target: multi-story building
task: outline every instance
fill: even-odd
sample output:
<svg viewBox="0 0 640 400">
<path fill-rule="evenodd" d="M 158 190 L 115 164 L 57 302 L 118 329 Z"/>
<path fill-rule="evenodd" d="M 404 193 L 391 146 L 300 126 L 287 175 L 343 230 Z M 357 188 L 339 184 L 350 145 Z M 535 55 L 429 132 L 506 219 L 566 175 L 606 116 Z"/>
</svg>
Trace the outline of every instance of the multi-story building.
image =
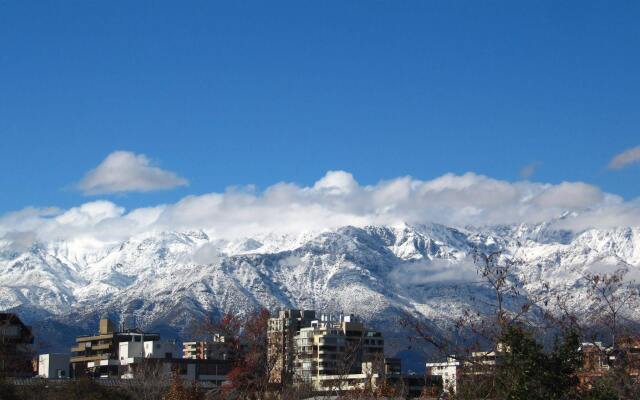
<svg viewBox="0 0 640 400">
<path fill-rule="evenodd" d="M 15 313 L 0 313 L 0 377 L 27 377 L 33 375 L 32 356 L 32 347 L 34 340 L 31 328 L 25 325 Z"/>
<path fill-rule="evenodd" d="M 316 392 L 341 392 L 359 390 L 376 390 L 385 382 L 397 385 L 402 378 L 400 372 L 390 372 L 384 359 L 383 363 L 370 362 L 364 362 L 352 371 L 343 374 L 335 373 L 320 374 L 313 377 L 307 381 Z"/>
<path fill-rule="evenodd" d="M 630 378 L 637 382 L 640 380 L 640 337 L 624 336 L 616 340 L 616 347 L 612 352 L 609 362 L 617 368 L 622 368 Z"/>
<path fill-rule="evenodd" d="M 142 358 L 131 362 L 127 362 L 122 365 L 120 379 L 141 379 L 149 381 L 154 380 L 154 384 L 161 385 L 169 385 L 171 382 L 171 376 L 174 372 L 178 374 L 182 380 L 189 382 L 197 382 L 202 388 L 209 388 L 220 387 L 227 379 L 227 375 L 231 370 L 234 362 L 226 360 L 195 359 L 175 358 L 170 359 L 160 358 Z"/>
<path fill-rule="evenodd" d="M 455 393 L 457 389 L 457 383 L 460 372 L 460 362 L 453 357 L 448 357 L 446 362 L 434 362 L 426 363 L 426 372 L 427 376 L 437 376 L 441 377 L 443 390 L 446 392 L 451 392 Z"/>
<path fill-rule="evenodd" d="M 120 361 L 120 365 L 125 365 L 135 363 L 140 361 L 143 359 L 169 359 L 178 358 L 176 345 L 174 342 L 157 340 L 134 341 L 124 341 L 119 343 L 118 354 L 118 360 Z"/>
<path fill-rule="evenodd" d="M 114 324 L 108 319 L 101 319 L 99 323 L 99 332 L 94 335 L 76 337 L 77 344 L 71 348 L 72 355 L 70 359 L 73 376 L 90 375 L 96 377 L 110 377 L 119 376 L 119 368 L 121 364 L 119 357 L 120 344 L 129 342 L 133 352 L 136 345 L 141 346 L 146 342 L 156 342 L 160 340 L 160 335 L 153 333 L 145 333 L 137 329 L 123 329 L 116 331 Z"/>
<path fill-rule="evenodd" d="M 606 347 L 600 342 L 583 342 L 579 348 L 579 350 L 582 356 L 582 366 L 577 374 L 580 386 L 586 388 L 591 388 L 595 382 L 604 376 L 610 369 L 610 357 L 611 349 Z"/>
<path fill-rule="evenodd" d="M 210 340 L 195 341 L 183 342 L 183 353 L 182 357 L 186 359 L 201 359 L 222 360 L 226 360 L 230 358 L 228 343 L 225 342 L 225 337 L 216 333 Z"/>
<path fill-rule="evenodd" d="M 508 347 L 501 343 L 497 343 L 495 350 L 485 351 L 472 351 L 470 357 L 466 357 L 461 363 L 455 356 L 449 356 L 445 362 L 430 362 L 426 363 L 426 375 L 429 377 L 440 377 L 442 384 L 442 389 L 446 392 L 456 392 L 460 380 L 481 376 L 492 373 L 498 365 L 502 363 L 506 354 L 510 351 Z"/>
<path fill-rule="evenodd" d="M 137 342 L 123 342 L 119 343 L 120 378 L 124 379 L 147 378 L 151 377 L 167 383 L 172 371 L 176 371 L 185 381 L 197 381 L 201 385 L 207 387 L 218 387 L 226 380 L 226 374 L 231 370 L 232 362 L 225 360 L 196 358 L 191 360 L 179 357 L 178 351 L 174 342 L 162 341 L 147 341 L 141 344 Z"/>
<path fill-rule="evenodd" d="M 374 362 L 383 363 L 384 357 L 384 340 L 381 333 L 374 330 L 366 329 L 361 321 L 353 315 L 335 317 L 323 315 L 320 320 L 313 320 L 309 327 L 301 328 L 294 338 L 293 373 L 294 380 L 310 383 L 318 388 L 326 387 L 327 383 L 335 380 L 341 376 L 364 374 L 363 365 Z M 374 373 L 379 374 L 379 370 Z"/>
<path fill-rule="evenodd" d="M 310 326 L 311 322 L 316 319 L 316 315 L 315 311 L 309 310 L 298 310 L 293 309 L 289 310 L 280 311 L 276 317 L 269 319 L 268 326 L 268 361 L 270 369 L 269 377 L 271 383 L 280 384 L 291 381 L 293 374 L 294 346 L 294 337 L 302 328 Z"/>
<path fill-rule="evenodd" d="M 582 343 L 579 349 L 581 353 L 583 365 L 577 374 L 581 388 L 590 388 L 612 370 L 623 371 L 629 377 L 635 381 L 639 380 L 640 374 L 640 339 L 635 337 L 624 336 L 617 339 L 614 346 L 610 347 L 606 347 L 600 342 L 590 342 Z"/>
</svg>

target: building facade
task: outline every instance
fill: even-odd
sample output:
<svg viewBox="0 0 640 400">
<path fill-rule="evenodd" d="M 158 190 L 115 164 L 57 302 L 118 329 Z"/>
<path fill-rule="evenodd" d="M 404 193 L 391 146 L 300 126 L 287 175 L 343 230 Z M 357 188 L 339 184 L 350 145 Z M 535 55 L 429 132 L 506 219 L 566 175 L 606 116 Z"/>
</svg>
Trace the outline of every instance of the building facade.
<svg viewBox="0 0 640 400">
<path fill-rule="evenodd" d="M 223 360 L 227 360 L 231 358 L 229 352 L 228 343 L 226 343 L 223 335 L 216 334 L 209 340 L 184 342 L 183 347 L 182 358 L 189 359 L 200 359 Z"/>
<path fill-rule="evenodd" d="M 86 375 L 96 377 L 115 377 L 119 376 L 119 368 L 121 364 L 119 356 L 119 352 L 121 343 L 132 343 L 130 348 L 133 353 L 146 342 L 155 342 L 160 340 L 160 335 L 152 333 L 144 333 L 137 329 L 130 329 L 117 331 L 113 323 L 107 319 L 101 319 L 99 323 L 99 330 L 97 334 L 77 337 L 75 346 L 71 348 L 72 355 L 70 359 L 72 376 L 77 377 Z"/>
<path fill-rule="evenodd" d="M 174 342 L 158 340 L 149 340 L 141 342 L 135 341 L 127 341 L 119 342 L 118 357 L 120 365 L 124 365 L 137 362 L 143 359 L 169 359 L 178 358 L 177 347 Z"/>
<path fill-rule="evenodd" d="M 460 372 L 460 363 L 453 357 L 448 357 L 446 362 L 436 362 L 426 363 L 426 372 L 427 376 L 439 376 L 442 380 L 442 387 L 445 392 L 450 392 L 455 393 L 457 390 L 457 383 Z"/>
<path fill-rule="evenodd" d="M 70 358 L 69 354 L 57 353 L 53 353 L 49 354 L 42 354 L 38 356 L 38 377 L 49 379 L 65 379 L 70 377 Z"/>
<path fill-rule="evenodd" d="M 15 313 L 0 313 L 0 377 L 26 377 L 33 376 L 33 367 L 32 363 L 33 353 L 32 347 L 34 340 L 31 327 L 25 325 Z"/>
<path fill-rule="evenodd" d="M 303 328 L 311 325 L 311 322 L 316 319 L 316 315 L 315 311 L 309 310 L 300 310 L 292 309 L 279 311 L 277 316 L 269 319 L 267 336 L 268 346 L 268 362 L 270 366 L 269 379 L 271 383 L 278 384 L 287 383 L 292 381 L 293 374 L 294 350 L 294 336 Z"/>
<path fill-rule="evenodd" d="M 151 357 L 144 358 L 131 358 L 121 361 L 120 374 L 120 379 L 150 379 L 157 380 L 159 384 L 169 384 L 171 381 L 171 376 L 174 371 L 185 381 L 190 382 L 197 381 L 199 385 L 205 388 L 212 388 L 221 386 L 227 380 L 227 375 L 231 370 L 234 364 L 230 361 L 224 360 L 198 359 L 172 358 Z"/>
<path fill-rule="evenodd" d="M 294 337 L 293 366 L 293 381 L 306 382 L 320 388 L 327 385 L 320 383 L 328 380 L 327 376 L 335 377 L 340 376 L 366 374 L 363 370 L 363 365 L 384 365 L 384 338 L 380 332 L 366 328 L 360 319 L 352 315 L 334 317 L 329 315 L 324 315 L 318 320 L 311 321 L 310 327 L 301 328 Z M 375 374 L 380 374 L 381 367 L 376 369 Z"/>
</svg>

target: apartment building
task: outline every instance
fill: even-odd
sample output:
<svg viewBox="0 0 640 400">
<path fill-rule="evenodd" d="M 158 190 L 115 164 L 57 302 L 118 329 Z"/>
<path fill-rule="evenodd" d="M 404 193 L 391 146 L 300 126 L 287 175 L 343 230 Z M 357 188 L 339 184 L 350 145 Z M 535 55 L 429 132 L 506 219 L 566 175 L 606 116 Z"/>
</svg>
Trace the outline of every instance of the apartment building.
<svg viewBox="0 0 640 400">
<path fill-rule="evenodd" d="M 233 367 L 233 362 L 226 360 L 193 359 L 175 358 L 170 359 L 160 358 L 143 358 L 122 365 L 120 379 L 146 379 L 150 378 L 156 380 L 156 384 L 167 385 L 171 382 L 171 377 L 174 371 L 186 382 L 197 382 L 202 388 L 211 388 L 220 387 L 227 379 L 227 375 Z"/>
<path fill-rule="evenodd" d="M 456 393 L 459 381 L 463 379 L 492 373 L 497 365 L 501 364 L 506 354 L 510 351 L 508 347 L 501 343 L 497 343 L 495 350 L 470 352 L 472 353 L 461 362 L 454 356 L 449 356 L 446 361 L 440 362 L 430 362 L 426 363 L 426 373 L 427 377 L 436 377 L 442 380 L 442 389 L 446 392 Z"/>
<path fill-rule="evenodd" d="M 457 384 L 460 373 L 460 362 L 453 357 L 448 357 L 445 362 L 432 362 L 426 363 L 426 372 L 427 376 L 436 376 L 441 378 L 442 382 L 442 387 L 445 392 L 450 392 L 455 393 L 457 390 Z"/>
<path fill-rule="evenodd" d="M 216 334 L 209 340 L 183 342 L 183 351 L 182 358 L 187 359 L 200 359 L 223 360 L 230 359 L 231 355 L 229 353 L 228 343 L 225 342 L 225 338 L 223 335 Z"/>
<path fill-rule="evenodd" d="M 361 363 L 353 372 L 342 374 L 328 373 L 330 374 L 320 374 L 312 378 L 308 381 L 316 392 L 342 392 L 360 390 L 375 390 L 381 386 L 384 382 L 399 382 L 402 377 L 400 372 L 384 372 L 389 370 L 385 365 L 370 361 Z"/>
<path fill-rule="evenodd" d="M 316 315 L 315 311 L 290 309 L 291 310 L 280 310 L 277 316 L 269 319 L 267 336 L 268 344 L 268 359 L 271 368 L 269 378 L 270 382 L 276 384 L 281 384 L 287 382 L 291 382 L 293 375 L 294 347 L 294 337 L 302 328 L 310 326 L 312 321 L 316 319 Z"/>
<path fill-rule="evenodd" d="M 25 325 L 15 313 L 0 313 L 0 376 L 19 377 L 28 377 L 33 375 L 32 356 L 32 347 L 34 340 L 31 327 Z"/>
<path fill-rule="evenodd" d="M 169 359 L 178 358 L 177 347 L 175 342 L 158 340 L 134 341 L 125 341 L 119 342 L 118 357 L 121 365 L 133 364 L 143 359 Z"/>
<path fill-rule="evenodd" d="M 590 389 L 596 381 L 604 376 L 610 369 L 610 355 L 611 349 L 606 347 L 600 342 L 582 342 L 579 350 L 582 356 L 582 366 L 577 374 L 580 386 L 585 388 Z"/>
<path fill-rule="evenodd" d="M 191 382 L 196 381 L 203 387 L 209 388 L 221 386 L 233 365 L 232 361 L 215 359 L 181 358 L 175 343 L 166 341 L 146 341 L 141 348 L 137 342 L 121 342 L 119 351 L 120 361 L 119 378 L 124 379 L 144 378 L 149 376 L 156 377 L 165 377 L 164 381 L 168 383 L 172 372 L 176 371 L 183 380 Z"/>
<path fill-rule="evenodd" d="M 614 365 L 618 368 L 623 368 L 628 376 L 632 378 L 635 382 L 640 379 L 640 338 L 625 336 L 616 340 L 617 346 L 616 345 L 617 350 L 614 350 L 610 356 L 611 364 Z"/>
<path fill-rule="evenodd" d="M 72 376 L 76 377 L 86 375 L 97 377 L 115 377 L 119 376 L 119 370 L 121 363 L 119 357 L 120 343 L 132 343 L 131 348 L 133 353 L 136 347 L 144 346 L 144 342 L 156 342 L 160 340 L 160 335 L 153 333 L 145 333 L 137 329 L 126 329 L 116 330 L 115 325 L 108 319 L 101 319 L 99 323 L 99 330 L 97 334 L 77 337 L 75 346 L 71 348 L 72 355 L 70 359 Z"/>
<path fill-rule="evenodd" d="M 366 328 L 360 319 L 352 315 L 342 315 L 335 317 L 328 315 L 322 315 L 320 319 L 311 321 L 310 326 L 301 328 L 294 337 L 293 366 L 293 375 L 294 381 L 307 382 L 320 389 L 330 386 L 334 380 L 351 375 L 354 382 L 366 375 L 368 377 L 381 374 L 381 369 L 371 372 L 372 363 L 383 364 L 384 356 L 384 338 L 380 332 Z M 369 368 L 368 372 L 362 368 Z"/>
<path fill-rule="evenodd" d="M 577 375 L 581 387 L 588 389 L 592 388 L 597 381 L 601 379 L 613 369 L 620 371 L 624 371 L 627 376 L 636 381 L 640 378 L 640 338 L 626 336 L 616 339 L 616 347 L 606 347 L 600 342 L 586 342 L 582 343 L 579 349 L 582 356 L 582 365 Z"/>
</svg>

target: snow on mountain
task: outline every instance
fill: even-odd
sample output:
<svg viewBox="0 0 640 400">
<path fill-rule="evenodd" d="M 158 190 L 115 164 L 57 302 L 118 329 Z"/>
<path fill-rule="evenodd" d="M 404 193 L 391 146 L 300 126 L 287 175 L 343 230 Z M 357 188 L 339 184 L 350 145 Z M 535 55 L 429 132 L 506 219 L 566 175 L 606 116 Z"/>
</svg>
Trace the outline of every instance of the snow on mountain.
<svg viewBox="0 0 640 400">
<path fill-rule="evenodd" d="M 449 323 L 468 309 L 479 309 L 482 303 L 474 300 L 489 294 L 481 285 L 471 258 L 474 251 L 488 252 L 502 249 L 507 256 L 523 260 L 517 271 L 525 283 L 525 294 L 539 291 L 543 282 L 548 282 L 552 289 L 574 294 L 576 309 L 587 307 L 585 291 L 579 279 L 584 272 L 623 267 L 628 269 L 631 277 L 640 276 L 640 228 L 620 228 L 573 233 L 553 229 L 547 224 L 455 229 L 437 224 L 353 227 L 296 235 L 266 235 L 238 240 L 211 237 L 202 231 L 149 233 L 132 237 L 121 243 L 97 243 L 90 241 L 35 243 L 28 249 L 15 249 L 9 241 L 0 241 L 0 309 L 17 311 L 49 338 L 72 339 L 69 332 L 92 331 L 97 318 L 104 314 L 150 329 L 177 334 L 188 334 L 188 325 L 205 314 L 228 311 L 242 313 L 258 307 L 277 308 L 293 307 L 359 314 L 385 331 L 393 331 L 398 327 L 392 321 L 403 313 L 410 313 L 440 325 Z"/>
</svg>

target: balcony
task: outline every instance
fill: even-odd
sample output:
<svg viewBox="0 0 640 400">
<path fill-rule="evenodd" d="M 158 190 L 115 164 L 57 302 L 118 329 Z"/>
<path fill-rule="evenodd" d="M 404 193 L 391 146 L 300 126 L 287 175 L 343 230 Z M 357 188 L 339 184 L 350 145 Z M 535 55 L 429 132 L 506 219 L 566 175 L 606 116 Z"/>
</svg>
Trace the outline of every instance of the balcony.
<svg viewBox="0 0 640 400">
<path fill-rule="evenodd" d="M 110 358 L 110 354 L 96 354 L 92 355 L 83 355 L 75 356 L 70 358 L 70 363 L 88 362 L 93 361 L 106 360 Z"/>
</svg>

